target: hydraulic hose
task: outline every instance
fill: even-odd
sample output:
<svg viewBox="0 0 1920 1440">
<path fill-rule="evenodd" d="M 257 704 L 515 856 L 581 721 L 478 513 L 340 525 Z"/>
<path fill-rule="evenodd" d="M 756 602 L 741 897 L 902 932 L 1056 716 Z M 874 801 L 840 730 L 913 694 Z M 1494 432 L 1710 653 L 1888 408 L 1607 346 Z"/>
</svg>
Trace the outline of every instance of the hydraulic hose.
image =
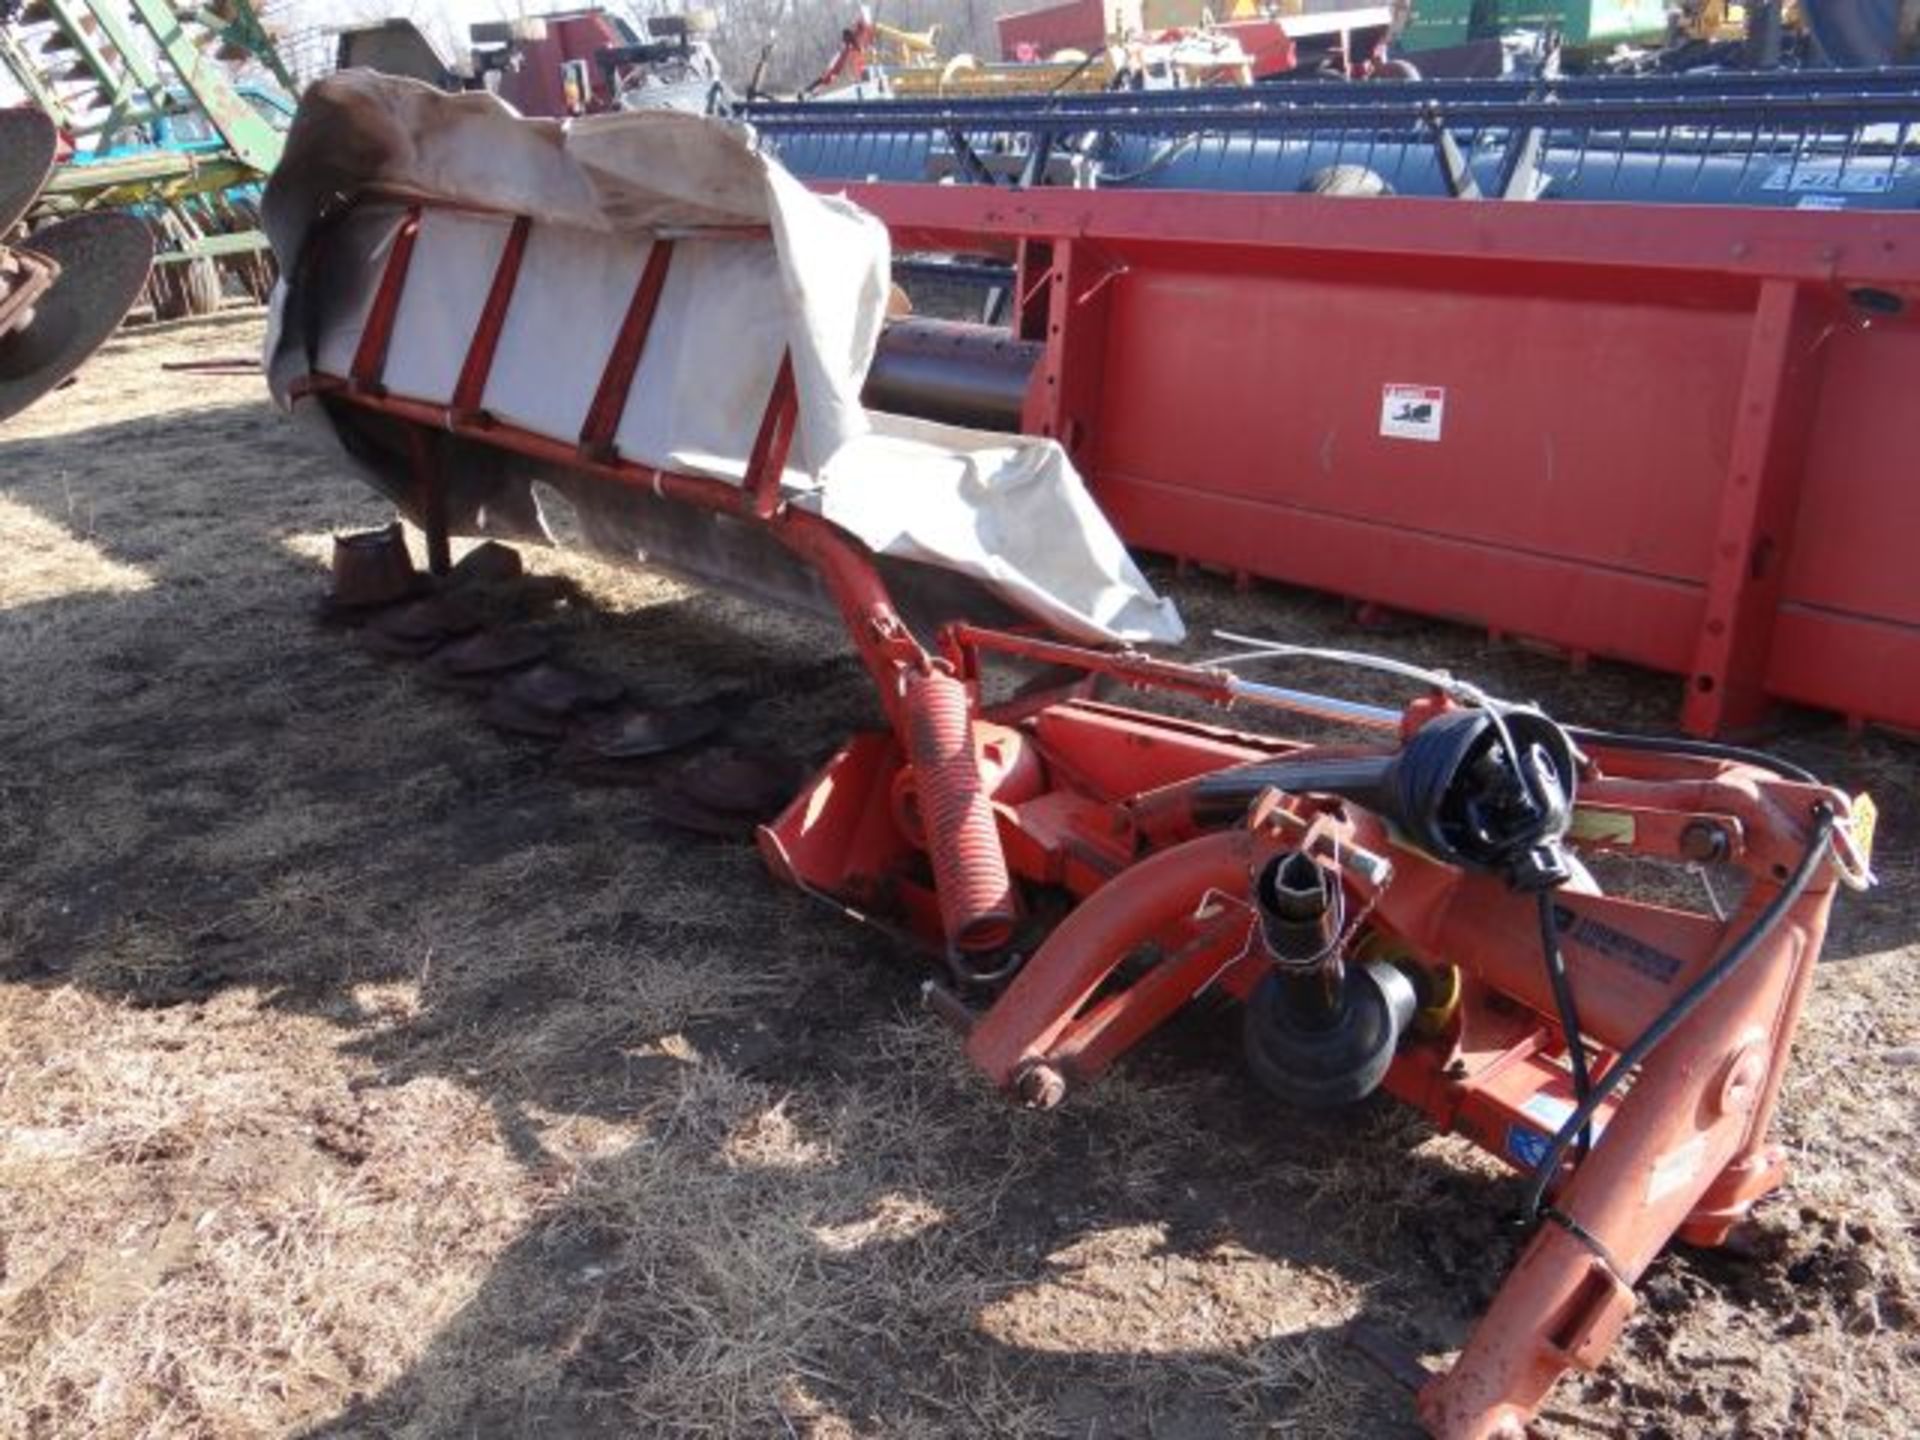
<svg viewBox="0 0 1920 1440">
<path fill-rule="evenodd" d="M 1784 777 L 1812 784 L 1821 783 L 1815 774 L 1801 766 L 1760 750 L 1714 742 L 1680 738 L 1642 736 L 1569 726 L 1566 732 L 1578 741 L 1615 749 L 1652 753 L 1676 754 L 1741 763 L 1769 770 Z"/>
<path fill-rule="evenodd" d="M 1536 1169 L 1521 1212 L 1529 1223 L 1542 1213 L 1545 1193 L 1569 1147 L 1588 1126 L 1599 1109 L 1630 1073 L 1634 1072 L 1674 1030 L 1695 1012 L 1726 980 L 1743 967 L 1809 886 L 1819 865 L 1827 858 L 1835 819 L 1829 806 L 1817 805 L 1814 832 L 1803 855 L 1785 885 L 1729 950 L 1693 983 L 1624 1050 L 1602 1078 L 1592 1086 L 1554 1136 Z"/>
<path fill-rule="evenodd" d="M 1592 1085 L 1573 988 L 1565 964 L 1554 907 L 1554 891 L 1542 889 L 1536 896 L 1543 958 L 1558 1017 L 1567 1047 L 1571 1077 L 1576 1103 L 1586 1102 L 1591 1093 Z M 1591 1125 L 1582 1127 L 1577 1138 L 1580 1154 L 1584 1156 L 1592 1147 Z"/>
</svg>

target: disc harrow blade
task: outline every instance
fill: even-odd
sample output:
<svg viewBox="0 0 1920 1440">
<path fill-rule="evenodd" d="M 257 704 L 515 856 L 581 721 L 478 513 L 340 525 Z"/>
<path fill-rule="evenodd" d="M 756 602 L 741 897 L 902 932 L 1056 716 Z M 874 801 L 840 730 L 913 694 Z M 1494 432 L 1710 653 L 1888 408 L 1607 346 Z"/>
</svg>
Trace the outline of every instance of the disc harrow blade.
<svg viewBox="0 0 1920 1440">
<path fill-rule="evenodd" d="M 19 222 L 49 177 L 57 150 L 57 133 L 51 120 L 36 110 L 0 109 L 0 241 Z"/>
<path fill-rule="evenodd" d="M 0 424 L 60 384 L 113 333 L 145 284 L 152 259 L 152 241 L 145 225 L 132 215 L 104 212 L 73 217 L 35 233 L 26 249 L 59 265 L 58 280 L 35 302 L 33 318 L 24 327 L 0 337 Z"/>
</svg>

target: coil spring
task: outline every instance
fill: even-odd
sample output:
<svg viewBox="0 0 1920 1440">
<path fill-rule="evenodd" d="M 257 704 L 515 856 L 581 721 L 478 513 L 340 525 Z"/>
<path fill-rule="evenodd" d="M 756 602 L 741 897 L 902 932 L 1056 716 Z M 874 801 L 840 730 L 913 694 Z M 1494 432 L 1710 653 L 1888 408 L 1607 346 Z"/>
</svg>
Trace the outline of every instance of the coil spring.
<svg viewBox="0 0 1920 1440">
<path fill-rule="evenodd" d="M 903 707 L 906 750 L 913 770 L 943 926 L 949 943 L 959 950 L 978 951 L 1000 947 L 1011 937 L 1015 916 L 1013 889 L 992 808 L 984 789 L 973 744 L 971 707 L 964 683 L 944 672 L 914 673 L 906 684 Z"/>
</svg>

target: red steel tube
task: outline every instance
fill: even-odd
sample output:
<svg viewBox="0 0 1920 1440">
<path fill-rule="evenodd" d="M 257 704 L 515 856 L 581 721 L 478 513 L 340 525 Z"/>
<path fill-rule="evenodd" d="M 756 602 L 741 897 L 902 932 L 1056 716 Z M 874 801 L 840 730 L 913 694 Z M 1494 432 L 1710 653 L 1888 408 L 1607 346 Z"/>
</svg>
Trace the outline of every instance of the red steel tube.
<svg viewBox="0 0 1920 1440">
<path fill-rule="evenodd" d="M 1566 1368 L 1597 1369 L 1634 1307 L 1632 1286 L 1725 1170 L 1764 1135 L 1771 1087 L 1785 1068 L 1807 976 L 1819 951 L 1832 887 L 1830 878 L 1802 899 L 1760 953 L 1697 1011 L 1641 1069 L 1600 1143 L 1555 1202 L 1590 1241 L 1555 1223 L 1538 1231 L 1450 1370 L 1426 1384 L 1418 1398 L 1422 1420 L 1440 1440 L 1516 1440 Z M 1766 901 L 1756 897 L 1743 908 L 1740 919 L 1750 921 Z"/>
<path fill-rule="evenodd" d="M 422 208 L 414 204 L 394 233 L 389 255 L 350 366 L 350 378 L 357 388 L 373 392 L 380 392 L 393 328 L 407 280 L 421 222 Z"/>
<path fill-rule="evenodd" d="M 918 796 L 943 924 L 949 943 L 962 950 L 988 950 L 1004 944 L 1011 934 L 1015 917 L 1013 890 L 992 807 L 984 788 L 972 739 L 972 707 L 966 686 L 952 675 L 936 670 L 908 673 L 901 708 L 901 732 L 917 784 Z"/>
<path fill-rule="evenodd" d="M 1258 847 L 1255 834 L 1244 828 L 1211 833 L 1151 856 L 1128 868 L 1123 879 L 1105 885 L 1067 915 L 974 1028 L 966 1044 L 969 1057 L 997 1086 L 1013 1086 L 1028 1065 L 1048 1059 L 1100 985 L 1135 946 L 1161 933 L 1178 916 L 1191 913 L 1210 890 L 1243 895 Z M 1191 991 L 1151 993 L 1148 1013 L 1127 1016 L 1130 1032 L 1142 1036 L 1186 1002 Z"/>
</svg>

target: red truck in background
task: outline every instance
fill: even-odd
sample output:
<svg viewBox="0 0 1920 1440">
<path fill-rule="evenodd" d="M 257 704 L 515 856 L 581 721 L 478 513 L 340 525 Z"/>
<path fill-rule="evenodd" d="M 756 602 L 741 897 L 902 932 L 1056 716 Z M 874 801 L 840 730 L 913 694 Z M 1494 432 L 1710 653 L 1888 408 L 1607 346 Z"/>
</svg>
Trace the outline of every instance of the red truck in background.
<svg viewBox="0 0 1920 1440">
<path fill-rule="evenodd" d="M 996 21 L 1002 60 L 1017 62 L 1043 61 L 1067 50 L 1093 54 L 1119 39 L 1206 30 L 1234 39 L 1251 59 L 1254 80 L 1331 72 L 1358 77 L 1385 63 L 1392 26 L 1391 6 L 1378 5 L 1285 16 L 1271 15 L 1246 2 L 1231 8 L 1226 19 L 1214 21 L 1204 0 L 1065 0 L 1058 4 L 1006 14 Z"/>
</svg>

